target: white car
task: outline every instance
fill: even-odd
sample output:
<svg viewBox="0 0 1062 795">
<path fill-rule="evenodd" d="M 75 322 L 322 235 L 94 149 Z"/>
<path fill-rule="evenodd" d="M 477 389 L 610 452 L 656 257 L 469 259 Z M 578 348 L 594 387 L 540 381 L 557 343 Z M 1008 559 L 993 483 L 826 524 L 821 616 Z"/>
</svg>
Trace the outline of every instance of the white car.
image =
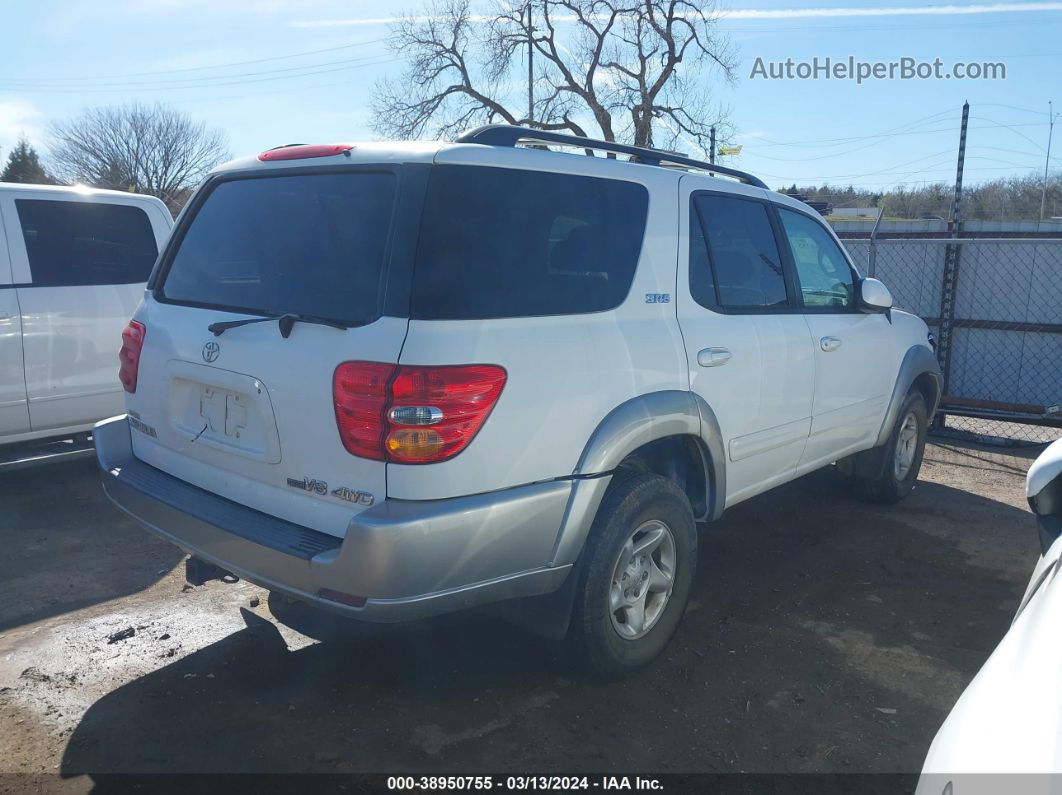
<svg viewBox="0 0 1062 795">
<path fill-rule="evenodd" d="M 1058 792 L 1062 767 L 1062 624 L 1062 581 L 1058 575 L 1062 553 L 1062 438 L 1049 446 L 1028 471 L 1026 491 L 1029 503 L 1038 520 L 1042 555 L 1035 568 L 1010 629 L 960 698 L 936 736 L 926 758 L 918 791 L 919 795 L 940 795 L 952 781 L 952 793 L 1009 792 Z"/>
<path fill-rule="evenodd" d="M 195 582 L 221 570 L 365 621 L 399 621 L 502 600 L 538 598 L 515 611 L 553 636 L 567 634 L 595 671 L 615 676 L 653 660 L 672 636 L 685 608 L 696 561 L 697 521 L 711 522 L 729 506 L 836 461 L 866 495 L 885 502 L 902 498 L 917 479 L 927 425 L 940 395 L 940 372 L 923 321 L 896 309 L 884 284 L 860 277 L 829 227 L 805 204 L 771 191 L 752 175 L 657 151 L 503 125 L 470 131 L 455 143 L 384 143 L 283 147 L 219 167 L 200 188 L 179 222 L 126 335 L 122 369 L 129 413 L 97 427 L 96 445 L 106 491 L 117 506 L 196 557 L 189 575 Z M 516 146 L 530 140 L 581 154 Z M 585 157 L 588 148 L 616 157 Z"/>
<path fill-rule="evenodd" d="M 90 431 L 95 422 L 122 410 L 122 387 L 115 374 L 116 339 L 136 308 L 158 252 L 174 221 L 167 207 L 156 197 L 86 188 L 0 183 L 0 446 Z"/>
</svg>

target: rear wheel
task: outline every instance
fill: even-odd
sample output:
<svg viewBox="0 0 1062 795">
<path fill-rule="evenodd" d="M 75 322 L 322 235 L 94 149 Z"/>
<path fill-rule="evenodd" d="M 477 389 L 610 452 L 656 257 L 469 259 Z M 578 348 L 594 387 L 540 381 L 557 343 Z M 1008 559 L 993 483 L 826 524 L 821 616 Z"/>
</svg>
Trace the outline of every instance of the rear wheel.
<svg viewBox="0 0 1062 795">
<path fill-rule="evenodd" d="M 928 424 L 924 397 L 917 391 L 909 394 L 901 407 L 895 424 L 883 451 L 884 460 L 882 470 L 876 478 L 855 478 L 855 485 L 863 496 L 874 501 L 885 503 L 897 502 L 912 491 L 919 474 L 923 456 Z"/>
<path fill-rule="evenodd" d="M 605 678 L 617 678 L 651 662 L 664 649 L 674 633 L 686 607 L 696 563 L 696 528 L 688 498 L 672 480 L 650 473 L 620 470 L 611 484 L 599 510 L 586 547 L 580 572 L 569 638 L 583 662 L 593 672 Z"/>
</svg>

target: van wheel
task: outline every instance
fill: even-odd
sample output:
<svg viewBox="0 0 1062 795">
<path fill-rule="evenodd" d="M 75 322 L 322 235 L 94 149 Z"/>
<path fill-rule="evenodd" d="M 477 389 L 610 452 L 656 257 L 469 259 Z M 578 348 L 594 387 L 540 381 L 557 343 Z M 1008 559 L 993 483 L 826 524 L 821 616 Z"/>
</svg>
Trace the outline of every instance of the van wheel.
<svg viewBox="0 0 1062 795">
<path fill-rule="evenodd" d="M 895 503 L 907 496 L 913 489 L 918 477 L 923 457 L 928 425 L 927 413 L 923 396 L 916 391 L 909 394 L 900 409 L 892 432 L 884 447 L 882 474 L 875 478 L 855 478 L 855 484 L 858 492 L 867 499 L 882 503 Z"/>
<path fill-rule="evenodd" d="M 656 659 L 671 639 L 685 610 L 696 564 L 697 547 L 696 528 L 690 503 L 680 488 L 672 481 L 658 475 L 620 469 L 610 484 L 591 530 L 579 572 L 569 639 L 583 664 L 601 678 L 618 678 Z"/>
</svg>

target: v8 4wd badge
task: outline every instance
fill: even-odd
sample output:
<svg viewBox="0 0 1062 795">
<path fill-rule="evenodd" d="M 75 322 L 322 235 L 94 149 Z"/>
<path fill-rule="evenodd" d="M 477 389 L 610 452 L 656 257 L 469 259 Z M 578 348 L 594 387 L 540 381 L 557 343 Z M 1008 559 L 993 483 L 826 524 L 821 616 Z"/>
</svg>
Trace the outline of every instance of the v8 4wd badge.
<svg viewBox="0 0 1062 795">
<path fill-rule="evenodd" d="M 371 506 L 374 501 L 373 495 L 368 493 L 355 490 L 345 487 L 340 487 L 332 490 L 331 495 L 343 500 L 356 503 L 367 506 Z"/>
<path fill-rule="evenodd" d="M 324 495 L 328 493 L 328 486 L 326 482 L 315 479 L 307 478 L 300 480 L 288 477 L 287 482 L 288 486 L 309 492 Z"/>
<path fill-rule="evenodd" d="M 370 506 L 375 502 L 372 494 L 345 487 L 338 487 L 329 492 L 328 484 L 324 481 L 307 477 L 302 479 L 287 478 L 287 486 L 323 496 L 329 494 L 342 500 L 366 506 Z"/>
</svg>

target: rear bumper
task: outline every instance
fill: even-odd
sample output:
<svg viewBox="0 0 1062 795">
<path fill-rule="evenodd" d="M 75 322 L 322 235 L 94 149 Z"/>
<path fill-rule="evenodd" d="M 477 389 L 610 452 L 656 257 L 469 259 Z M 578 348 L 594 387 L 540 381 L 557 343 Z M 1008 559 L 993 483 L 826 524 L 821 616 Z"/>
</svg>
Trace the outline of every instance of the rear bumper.
<svg viewBox="0 0 1062 795">
<path fill-rule="evenodd" d="M 259 585 L 362 620 L 390 622 L 415 619 L 497 601 L 552 592 L 561 586 L 573 566 L 551 564 L 561 528 L 571 517 L 568 507 L 574 484 L 570 481 L 553 481 L 468 497 L 434 501 L 385 501 L 354 516 L 343 540 L 270 516 L 198 488 L 140 461 L 133 455 L 129 425 L 124 414 L 96 425 L 94 436 L 104 490 L 112 503 L 150 530 L 186 551 Z M 354 596 L 354 606 L 320 596 L 322 590 Z"/>
</svg>

